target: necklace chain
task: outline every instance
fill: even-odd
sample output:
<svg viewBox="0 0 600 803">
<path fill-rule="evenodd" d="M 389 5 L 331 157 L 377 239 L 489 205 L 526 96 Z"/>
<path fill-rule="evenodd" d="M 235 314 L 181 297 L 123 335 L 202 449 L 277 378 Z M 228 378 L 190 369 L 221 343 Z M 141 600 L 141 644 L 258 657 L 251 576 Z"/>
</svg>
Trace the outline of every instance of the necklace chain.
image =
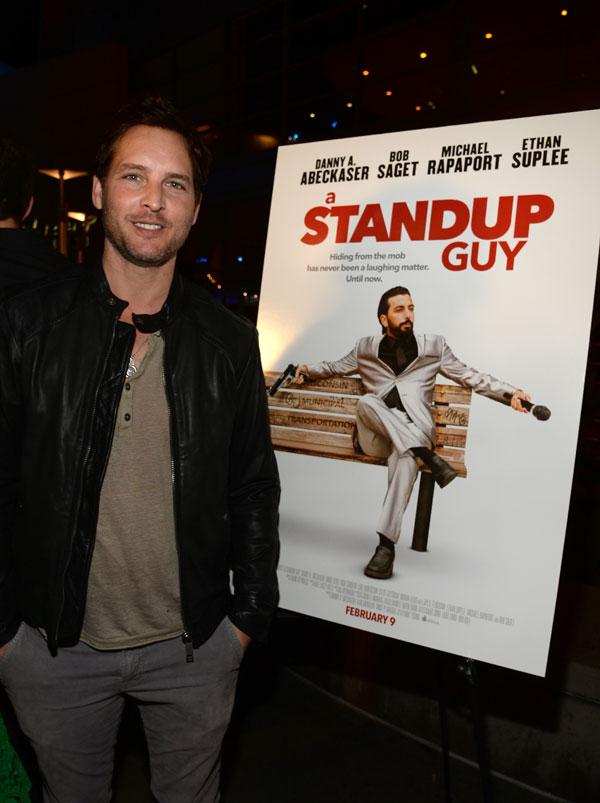
<svg viewBox="0 0 600 803">
<path fill-rule="evenodd" d="M 136 356 L 148 342 L 149 336 L 147 336 L 145 340 L 140 344 L 136 351 L 132 352 L 129 357 L 128 367 L 126 373 L 126 378 L 130 378 L 136 373 L 138 369 L 135 363 L 134 359 Z"/>
</svg>

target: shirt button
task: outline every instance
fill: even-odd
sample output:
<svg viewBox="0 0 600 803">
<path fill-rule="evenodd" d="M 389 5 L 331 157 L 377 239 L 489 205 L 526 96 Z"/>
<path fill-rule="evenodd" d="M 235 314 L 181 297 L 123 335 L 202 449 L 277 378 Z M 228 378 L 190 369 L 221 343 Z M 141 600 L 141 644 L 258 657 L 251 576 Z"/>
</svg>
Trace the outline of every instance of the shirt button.
<svg viewBox="0 0 600 803">
<path fill-rule="evenodd" d="M 124 416 L 125 421 L 127 421 L 127 422 L 131 420 L 131 415 L 129 413 L 125 413 Z"/>
<path fill-rule="evenodd" d="M 116 303 L 116 299 L 113 297 L 109 297 L 107 298 L 107 302 L 110 306 L 114 306 Z"/>
<path fill-rule="evenodd" d="M 128 381 L 125 385 L 125 388 L 128 392 L 131 388 L 131 385 Z"/>
</svg>

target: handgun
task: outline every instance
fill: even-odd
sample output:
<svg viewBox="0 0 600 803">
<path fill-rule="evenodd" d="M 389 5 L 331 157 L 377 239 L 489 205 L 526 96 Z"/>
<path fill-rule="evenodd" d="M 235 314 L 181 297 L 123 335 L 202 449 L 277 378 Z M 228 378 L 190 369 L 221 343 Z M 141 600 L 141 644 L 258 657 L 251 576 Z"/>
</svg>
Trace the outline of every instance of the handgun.
<svg viewBox="0 0 600 803">
<path fill-rule="evenodd" d="M 296 374 L 297 367 L 298 366 L 290 363 L 271 386 L 269 390 L 269 395 L 274 396 L 281 387 L 290 383 Z"/>
</svg>

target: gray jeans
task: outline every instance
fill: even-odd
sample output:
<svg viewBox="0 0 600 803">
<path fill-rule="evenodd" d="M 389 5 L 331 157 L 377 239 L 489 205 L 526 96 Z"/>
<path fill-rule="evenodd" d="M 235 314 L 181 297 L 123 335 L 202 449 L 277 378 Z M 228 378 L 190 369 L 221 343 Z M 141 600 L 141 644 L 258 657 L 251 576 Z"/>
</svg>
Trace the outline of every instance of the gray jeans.
<svg viewBox="0 0 600 803">
<path fill-rule="evenodd" d="M 138 704 L 144 726 L 150 756 L 152 792 L 160 803 L 212 803 L 219 800 L 219 778 L 221 743 L 230 718 L 243 648 L 229 620 L 225 619 L 208 641 L 194 651 L 194 661 L 186 664 L 184 643 L 178 638 L 128 650 L 98 651 L 80 642 L 76 647 L 60 649 L 55 659 L 49 654 L 44 638 L 34 629 L 23 623 L 0 659 L 0 679 L 5 686 L 23 730 L 32 742 L 44 780 L 44 802 L 49 803 L 106 803 L 110 801 L 115 742 L 125 698 L 129 697 Z"/>
</svg>

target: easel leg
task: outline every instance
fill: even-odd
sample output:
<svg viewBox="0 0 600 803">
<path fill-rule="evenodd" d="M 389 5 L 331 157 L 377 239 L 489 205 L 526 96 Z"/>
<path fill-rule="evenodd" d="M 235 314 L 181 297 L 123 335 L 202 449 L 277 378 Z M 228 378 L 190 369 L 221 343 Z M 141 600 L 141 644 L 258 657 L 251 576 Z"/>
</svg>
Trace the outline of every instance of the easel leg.
<svg viewBox="0 0 600 803">
<path fill-rule="evenodd" d="M 436 675 L 439 713 L 440 721 L 440 732 L 442 752 L 443 777 L 446 803 L 452 803 L 451 792 L 449 746 L 447 716 L 447 704 L 445 686 L 444 657 L 444 653 L 436 652 Z"/>
<path fill-rule="evenodd" d="M 423 472 L 420 481 L 412 543 L 411 547 L 413 550 L 423 552 L 427 551 L 429 528 L 432 509 L 432 503 L 435 484 L 432 474 L 427 472 Z"/>
<path fill-rule="evenodd" d="M 485 736 L 479 696 L 479 687 L 476 663 L 473 659 L 464 659 L 464 663 L 459 663 L 459 670 L 465 675 L 467 682 L 472 719 L 473 731 L 482 786 L 483 798 L 484 803 L 492 803 L 492 794 L 485 742 Z"/>
<path fill-rule="evenodd" d="M 474 738 L 482 787 L 482 797 L 483 803 L 493 803 L 492 791 L 485 742 L 485 735 L 479 697 L 479 685 L 476 665 L 473 659 L 458 658 L 457 669 L 466 677 Z M 446 803 L 452 803 L 451 793 L 449 741 L 447 715 L 447 704 L 445 682 L 445 655 L 440 652 L 435 652 L 436 677 L 439 712 L 445 799 Z"/>
</svg>

